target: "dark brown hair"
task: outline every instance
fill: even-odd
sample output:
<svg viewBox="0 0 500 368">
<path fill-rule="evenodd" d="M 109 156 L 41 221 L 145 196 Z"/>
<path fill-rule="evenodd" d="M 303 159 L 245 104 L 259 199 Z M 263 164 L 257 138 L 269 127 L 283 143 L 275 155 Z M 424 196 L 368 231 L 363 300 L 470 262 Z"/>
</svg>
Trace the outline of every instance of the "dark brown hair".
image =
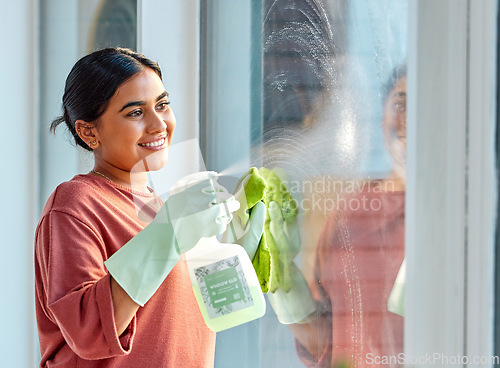
<svg viewBox="0 0 500 368">
<path fill-rule="evenodd" d="M 160 66 L 155 62 L 138 53 L 126 48 L 106 48 L 85 56 L 75 63 L 66 80 L 65 89 L 62 101 L 63 115 L 57 118 L 51 123 L 50 131 L 54 133 L 59 124 L 64 122 L 75 140 L 76 144 L 87 150 L 92 151 L 78 135 L 75 129 L 75 122 L 80 119 L 89 122 L 96 122 L 106 109 L 110 100 L 115 93 L 119 86 L 146 67 L 151 69 L 162 79 Z"/>
</svg>

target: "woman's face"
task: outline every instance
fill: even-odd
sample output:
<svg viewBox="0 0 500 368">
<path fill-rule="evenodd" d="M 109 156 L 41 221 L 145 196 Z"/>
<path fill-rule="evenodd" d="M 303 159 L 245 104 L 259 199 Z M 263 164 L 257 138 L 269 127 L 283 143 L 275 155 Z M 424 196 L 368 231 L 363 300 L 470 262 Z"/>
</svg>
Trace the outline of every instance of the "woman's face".
<svg viewBox="0 0 500 368">
<path fill-rule="evenodd" d="M 391 91 L 388 95 L 384 105 L 382 125 L 385 141 L 388 149 L 394 161 L 394 168 L 400 175 L 404 177 L 405 166 L 406 162 L 406 75 L 398 80 Z"/>
<path fill-rule="evenodd" d="M 121 85 L 111 99 L 100 119 L 94 133 L 99 145 L 94 150 L 96 167 L 104 167 L 108 170 L 117 169 L 130 172 L 137 163 L 144 162 L 147 156 L 147 171 L 161 169 L 168 160 L 168 152 L 176 122 L 174 114 L 168 104 L 168 95 L 160 78 L 153 70 L 146 68 Z"/>
</svg>

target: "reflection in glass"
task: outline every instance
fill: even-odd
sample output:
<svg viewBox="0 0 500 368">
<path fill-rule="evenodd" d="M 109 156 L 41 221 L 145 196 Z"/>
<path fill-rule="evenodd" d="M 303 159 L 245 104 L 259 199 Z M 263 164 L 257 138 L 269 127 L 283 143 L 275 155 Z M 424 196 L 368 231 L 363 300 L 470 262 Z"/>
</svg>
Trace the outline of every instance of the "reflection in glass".
<svg viewBox="0 0 500 368">
<path fill-rule="evenodd" d="M 93 49 L 95 50 L 107 47 L 115 47 L 117 46 L 129 48 L 133 50 L 137 50 L 137 0 L 104 0 L 98 13 L 93 43 Z"/>
<path fill-rule="evenodd" d="M 387 302 L 404 257 L 405 160 L 406 152 L 406 1 L 331 0 L 327 1 L 269 0 L 263 2 L 263 145 L 258 148 L 264 166 L 279 172 L 299 206 L 301 218 L 301 236 L 302 252 L 295 260 L 318 305 L 316 312 L 308 318 L 289 326 L 296 340 L 296 352 L 305 366 L 338 367 L 382 366 L 381 357 L 393 356 L 392 360 L 383 362 L 384 367 L 399 367 L 398 354 L 403 352 L 403 317 L 388 310 Z M 285 304 L 279 296 L 270 295 L 270 300 L 279 318 Z M 297 304 L 306 297 L 306 293 L 297 291 Z M 297 306 L 287 300 L 289 310 L 295 310 Z"/>
<path fill-rule="evenodd" d="M 204 2 L 206 28 L 202 27 L 204 80 L 202 95 L 202 137 L 207 143 L 204 153 L 207 166 L 228 175 L 242 176 L 252 166 L 269 168 L 278 175 L 298 204 L 298 235 L 294 239 L 289 226 L 278 236 L 300 246 L 300 252 L 280 253 L 284 269 L 293 270 L 294 288 L 268 294 L 268 313 L 259 321 L 217 334 L 215 367 L 230 367 L 237 358 L 246 367 L 295 367 L 312 366 L 377 367 L 378 357 L 396 355 L 403 350 L 403 316 L 388 311 L 388 299 L 404 257 L 404 224 L 406 133 L 406 46 L 407 0 L 224 0 L 212 2 Z M 307 298 L 315 298 L 318 307 L 312 315 L 303 317 Z M 256 140 L 250 132 L 263 132 Z M 383 365 L 394 368 L 399 362 Z M 279 322 L 301 322 L 285 325 Z"/>
</svg>

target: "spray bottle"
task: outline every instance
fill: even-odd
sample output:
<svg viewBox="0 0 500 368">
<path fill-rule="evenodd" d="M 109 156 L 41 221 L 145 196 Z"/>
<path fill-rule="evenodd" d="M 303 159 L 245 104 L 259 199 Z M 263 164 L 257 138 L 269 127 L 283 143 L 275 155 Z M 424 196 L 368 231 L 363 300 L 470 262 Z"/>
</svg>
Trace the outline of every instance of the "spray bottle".
<svg viewBox="0 0 500 368">
<path fill-rule="evenodd" d="M 194 293 L 204 319 L 208 327 L 216 332 L 224 330 L 250 321 L 261 317 L 265 314 L 266 306 L 258 278 L 251 261 L 243 247 L 237 244 L 220 243 L 216 237 L 201 238 L 195 247 L 185 253 L 187 265 Z M 216 202 L 215 190 L 211 176 L 209 178 L 210 185 L 214 196 L 214 202 Z"/>
</svg>

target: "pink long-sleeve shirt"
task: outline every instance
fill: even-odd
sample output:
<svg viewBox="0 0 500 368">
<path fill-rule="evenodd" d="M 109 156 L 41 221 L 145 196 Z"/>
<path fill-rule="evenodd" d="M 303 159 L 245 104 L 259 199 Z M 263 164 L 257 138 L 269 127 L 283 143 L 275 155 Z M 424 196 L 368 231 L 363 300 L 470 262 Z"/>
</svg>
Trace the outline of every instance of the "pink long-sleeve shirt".
<svg viewBox="0 0 500 368">
<path fill-rule="evenodd" d="M 136 202 L 146 203 L 154 200 L 153 194 L 138 192 L 92 175 L 79 175 L 60 185 L 48 199 L 36 231 L 35 244 L 35 272 L 36 312 L 41 353 L 40 367 L 118 367 L 122 368 L 153 367 L 214 367 L 215 334 L 205 324 L 195 300 L 185 262 L 179 261 L 157 291 L 144 307 L 140 308 L 124 333 L 118 337 L 115 328 L 109 275 L 103 262 L 147 225 L 156 212 L 147 206 L 138 214 Z"/>
<path fill-rule="evenodd" d="M 319 343 L 320 354 L 319 359 L 313 359 L 305 347 L 297 342 L 298 354 L 307 367 L 332 367 L 346 364 L 350 367 L 399 367 L 401 355 L 403 352 L 404 318 L 388 311 L 387 302 L 404 257 L 404 237 L 405 193 L 401 191 L 386 191 L 376 184 L 372 184 L 359 193 L 345 197 L 337 203 L 335 209 L 328 220 L 318 242 L 315 266 L 315 276 L 311 284 L 311 290 L 322 307 L 322 323 L 330 327 L 328 337 Z"/>
</svg>

